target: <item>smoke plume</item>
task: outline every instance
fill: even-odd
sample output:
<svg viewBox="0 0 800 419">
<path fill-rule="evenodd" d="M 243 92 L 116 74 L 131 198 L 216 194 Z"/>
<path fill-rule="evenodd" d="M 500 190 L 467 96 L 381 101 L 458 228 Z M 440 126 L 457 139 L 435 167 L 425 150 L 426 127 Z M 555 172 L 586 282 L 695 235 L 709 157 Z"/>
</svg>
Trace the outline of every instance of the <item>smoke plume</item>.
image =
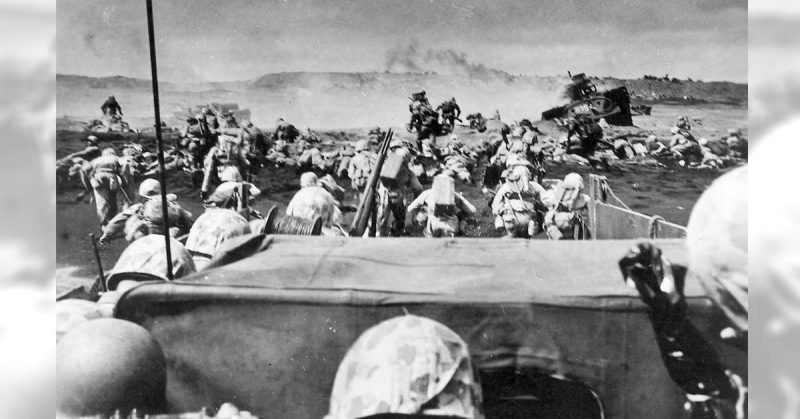
<svg viewBox="0 0 800 419">
<path fill-rule="evenodd" d="M 423 49 L 418 40 L 414 39 L 404 46 L 393 48 L 386 52 L 386 70 L 394 72 L 412 72 L 416 73 L 429 72 L 444 74 L 458 74 L 480 79 L 502 78 L 510 80 L 515 77 L 504 71 L 488 67 L 480 63 L 470 62 L 466 54 L 450 49 Z"/>
</svg>

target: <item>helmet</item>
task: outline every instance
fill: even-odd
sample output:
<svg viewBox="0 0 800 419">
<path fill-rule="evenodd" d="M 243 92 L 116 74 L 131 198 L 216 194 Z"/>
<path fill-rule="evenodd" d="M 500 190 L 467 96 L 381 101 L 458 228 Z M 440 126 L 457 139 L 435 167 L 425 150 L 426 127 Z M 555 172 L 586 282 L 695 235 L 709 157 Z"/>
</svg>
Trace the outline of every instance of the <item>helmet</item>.
<svg viewBox="0 0 800 419">
<path fill-rule="evenodd" d="M 141 280 L 167 280 L 166 263 L 165 238 L 160 234 L 150 234 L 134 241 L 123 251 L 107 280 L 108 290 L 114 290 L 121 281 L 126 279 Z M 173 278 L 177 279 L 188 275 L 196 271 L 191 255 L 185 247 L 177 240 L 170 238 L 170 246 L 172 262 L 172 270 Z M 158 202 L 156 199 L 149 202 Z"/>
<path fill-rule="evenodd" d="M 646 140 L 646 142 L 650 143 L 651 142 L 655 142 L 657 139 L 656 135 L 649 135 Z"/>
<path fill-rule="evenodd" d="M 672 127 L 670 130 L 671 133 L 674 134 L 678 134 L 680 132 L 680 128 L 678 127 Z"/>
<path fill-rule="evenodd" d="M 579 174 L 575 173 L 569 173 L 564 179 L 563 183 L 565 188 L 570 189 L 583 190 L 584 186 L 582 178 Z"/>
<path fill-rule="evenodd" d="M 149 199 L 145 204 L 142 213 L 142 217 L 147 224 L 150 233 L 163 233 L 163 207 L 161 199 Z M 168 214 L 168 226 L 171 227 L 175 226 L 180 218 L 178 210 L 175 205 L 168 202 L 168 206 L 167 210 Z"/>
<path fill-rule="evenodd" d="M 708 143 L 709 142 L 707 138 L 703 137 L 701 137 L 698 141 L 699 144 L 703 146 L 706 146 Z"/>
<path fill-rule="evenodd" d="M 331 396 L 329 412 L 325 419 L 354 419 L 383 413 L 392 414 L 425 414 L 464 418 L 481 417 L 482 393 L 471 363 L 467 345 L 456 333 L 442 324 L 427 318 L 410 315 L 406 315 L 387 320 L 365 331 L 347 352 L 337 371 Z"/>
<path fill-rule="evenodd" d="M 209 109 L 207 107 L 203 107 L 202 109 L 201 107 L 201 113 L 203 114 L 207 114 L 209 113 Z"/>
<path fill-rule="evenodd" d="M 518 154 L 509 154 L 506 161 L 506 166 L 510 168 L 517 166 L 527 166 L 532 167 L 532 164 L 523 157 Z"/>
<path fill-rule="evenodd" d="M 312 186 L 318 186 L 318 178 L 316 174 L 312 172 L 304 172 L 300 178 L 300 182 L 301 188 Z"/>
<path fill-rule="evenodd" d="M 733 135 L 739 135 L 740 133 L 741 132 L 737 129 L 733 128 L 727 130 L 727 134 L 732 136 Z"/>
<path fill-rule="evenodd" d="M 720 307 L 739 330 L 747 330 L 748 274 L 748 232 L 747 167 L 742 167 L 734 170 L 720 177 L 700 196 L 691 213 L 687 228 L 686 242 L 689 274 L 697 278 L 713 301 Z"/>
<path fill-rule="evenodd" d="M 228 209 L 209 209 L 197 218 L 190 231 L 186 243 L 186 247 L 189 251 L 203 254 L 213 256 L 222 243 L 232 238 L 251 233 L 250 227 L 246 219 L 241 215 L 235 211 Z"/>
<path fill-rule="evenodd" d="M 110 100 L 115 100 L 115 96 L 112 95 L 107 98 Z"/>
<path fill-rule="evenodd" d="M 116 156 L 116 152 L 114 149 L 109 147 L 110 148 L 107 148 L 103 149 L 101 154 L 104 156 Z"/>
<path fill-rule="evenodd" d="M 405 144 L 402 140 L 398 139 L 393 139 L 390 143 L 389 148 L 391 149 L 400 148 L 405 146 Z"/>
<path fill-rule="evenodd" d="M 369 149 L 369 142 L 366 140 L 361 140 L 355 143 L 355 150 L 358 151 L 368 151 Z"/>
<path fill-rule="evenodd" d="M 161 347 L 146 329 L 132 322 L 110 318 L 87 321 L 66 333 L 57 344 L 56 388 L 57 392 L 57 413 L 72 416 L 109 415 L 117 409 L 125 411 L 135 408 L 146 411 L 160 411 L 165 408 L 166 376 L 166 361 Z"/>
<path fill-rule="evenodd" d="M 141 197 L 147 199 L 151 199 L 161 194 L 161 185 L 156 179 L 147 179 L 143 180 L 139 186 L 138 193 Z"/>
<path fill-rule="evenodd" d="M 96 136 L 92 135 L 91 135 L 86 138 L 86 141 L 92 143 L 96 143 L 98 142 L 98 138 Z"/>
<path fill-rule="evenodd" d="M 227 166 L 222 172 L 219 177 L 222 182 L 240 182 L 243 180 L 238 168 L 234 166 Z"/>
</svg>

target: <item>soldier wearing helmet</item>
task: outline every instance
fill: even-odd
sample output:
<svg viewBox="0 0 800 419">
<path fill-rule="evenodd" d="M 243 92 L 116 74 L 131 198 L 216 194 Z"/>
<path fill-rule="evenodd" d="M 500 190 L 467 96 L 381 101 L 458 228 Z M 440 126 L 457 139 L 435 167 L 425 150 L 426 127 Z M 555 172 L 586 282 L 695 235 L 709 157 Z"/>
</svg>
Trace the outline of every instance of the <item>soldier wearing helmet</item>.
<svg viewBox="0 0 800 419">
<path fill-rule="evenodd" d="M 377 237 L 392 236 L 397 237 L 403 235 L 405 227 L 406 213 L 406 206 L 422 192 L 422 187 L 417 177 L 409 166 L 412 159 L 410 152 L 403 141 L 396 139 L 390 143 L 390 151 L 387 156 L 382 169 L 380 181 L 378 186 L 377 213 L 377 226 L 376 233 Z"/>
<path fill-rule="evenodd" d="M 248 163 L 250 171 L 246 175 L 246 180 L 250 180 L 258 173 L 264 162 L 265 157 L 269 152 L 272 146 L 271 142 L 263 132 L 250 121 L 243 121 L 240 136 L 240 140 L 242 151 Z"/>
<path fill-rule="evenodd" d="M 121 168 L 120 163 L 115 151 L 111 148 L 106 148 L 101 152 L 101 156 L 92 160 L 86 168 L 85 176 L 91 186 L 94 193 L 97 214 L 101 227 L 106 225 L 110 219 L 114 217 L 118 211 L 117 193 L 120 188 L 121 178 L 120 180 Z"/>
<path fill-rule="evenodd" d="M 138 281 L 167 280 L 165 240 L 162 234 L 150 234 L 134 241 L 124 250 L 107 279 L 107 286 L 109 290 L 116 290 L 118 286 L 124 286 L 124 281 Z M 170 244 L 173 279 L 179 279 L 196 271 L 195 265 L 188 250 L 177 240 L 170 238 Z"/>
<path fill-rule="evenodd" d="M 237 134 L 236 136 L 220 135 L 217 140 L 217 144 L 210 148 L 204 160 L 203 179 L 201 189 L 201 199 L 205 200 L 213 188 L 221 182 L 219 176 L 226 166 L 236 166 L 240 173 L 249 173 L 249 163 L 241 151 L 242 137 Z"/>
<path fill-rule="evenodd" d="M 217 131 L 220 127 L 219 122 L 216 115 L 213 110 L 208 107 L 201 107 L 200 113 L 204 118 L 208 127 L 212 131 Z"/>
<path fill-rule="evenodd" d="M 505 181 L 498 190 L 491 204 L 492 211 L 496 217 L 495 222 L 495 228 L 505 228 L 508 237 L 514 237 L 529 238 L 535 236 L 540 230 L 542 223 L 540 212 L 545 206 L 543 200 L 546 190 L 532 179 L 534 167 L 529 161 L 512 154 L 507 161 L 508 172 Z"/>
<path fill-rule="evenodd" d="M 78 174 L 82 183 L 83 189 L 76 197 L 76 201 L 80 202 L 88 195 L 92 193 L 92 188 L 90 183 L 91 167 L 90 162 L 101 155 L 101 150 L 98 146 L 98 139 L 95 135 L 90 135 L 84 139 L 88 144 L 83 150 L 69 154 L 63 158 L 57 160 L 56 164 L 57 168 L 66 166 L 71 174 Z"/>
<path fill-rule="evenodd" d="M 455 121 L 460 119 L 461 110 L 457 103 L 455 98 L 451 97 L 450 99 L 445 101 L 439 105 L 436 109 L 437 113 L 440 110 L 442 122 L 449 125 L 451 132 L 455 125 Z"/>
<path fill-rule="evenodd" d="M 686 115 L 682 115 L 684 116 L 679 117 L 677 121 L 676 122 L 676 127 L 680 129 L 681 130 L 690 131 L 691 129 L 690 118 Z"/>
<path fill-rule="evenodd" d="M 375 164 L 376 156 L 371 152 L 368 140 L 359 140 L 355 146 L 356 154 L 350 160 L 347 170 L 348 176 L 350 179 L 353 190 L 358 192 L 359 196 L 363 193 L 366 188 L 368 181 Z"/>
<path fill-rule="evenodd" d="M 417 223 L 424 226 L 424 236 L 430 238 L 461 236 L 464 232 L 466 222 L 473 222 L 477 209 L 460 194 L 455 191 L 453 172 L 448 170 L 434 177 L 432 188 L 424 191 L 408 206 L 408 211 Z"/>
<path fill-rule="evenodd" d="M 207 266 L 220 246 L 226 241 L 239 236 L 251 233 L 250 227 L 246 219 L 236 211 L 220 208 L 208 208 L 196 221 L 189 232 L 185 247 L 191 255 L 197 270 L 201 270 Z"/>
<path fill-rule="evenodd" d="M 460 336 L 446 326 L 428 318 L 411 315 L 407 315 L 387 320 L 365 331 L 347 352 L 338 369 L 331 394 L 330 407 L 325 419 L 355 419 L 384 414 L 396 416 L 444 416 L 452 418 L 471 419 L 483 418 L 482 395 L 477 372 L 473 367 L 467 345 Z"/>
<path fill-rule="evenodd" d="M 242 215 L 249 219 L 251 217 L 261 218 L 260 214 L 249 206 L 250 202 L 262 193 L 256 186 L 251 183 L 243 181 L 242 175 L 235 166 L 226 166 L 220 174 L 220 183 L 204 204 L 208 207 L 231 209 L 239 211 L 243 209 Z M 247 195 L 247 202 L 243 201 Z"/>
<path fill-rule="evenodd" d="M 102 229 L 103 233 L 99 240 L 101 244 L 107 243 L 117 237 L 124 235 L 127 241 L 131 242 L 150 233 L 144 217 L 145 205 L 152 200 L 160 200 L 161 186 L 156 179 L 146 179 L 139 185 L 137 202 L 133 204 L 110 220 L 108 224 Z M 175 198 L 169 203 L 171 211 L 175 213 L 174 225 L 178 228 L 174 235 L 176 236 L 187 233 L 193 222 L 193 215 L 181 207 Z M 160 219 L 161 215 L 155 215 Z"/>
<path fill-rule="evenodd" d="M 698 161 L 702 158 L 700 145 L 691 134 L 675 125 L 670 131 L 672 136 L 669 146 L 671 152 L 676 158 L 685 159 L 693 159 Z"/>
<path fill-rule="evenodd" d="M 121 107 L 113 95 L 112 95 L 102 104 L 100 108 L 104 116 L 103 120 L 107 127 L 110 126 L 111 120 L 122 117 L 123 115 Z"/>
<path fill-rule="evenodd" d="M 553 189 L 543 196 L 543 203 L 550 208 L 544 218 L 544 226 L 549 238 L 553 240 L 568 240 L 582 238 L 586 233 L 585 221 L 588 213 L 588 205 L 591 199 L 588 195 L 582 193 L 584 186 L 582 177 L 576 173 L 570 173 Z"/>
<path fill-rule="evenodd" d="M 281 118 L 276 121 L 276 126 L 275 130 L 273 134 L 273 141 L 283 141 L 290 144 L 294 142 L 300 135 L 300 133 L 295 126 Z"/>
<path fill-rule="evenodd" d="M 337 202 L 333 195 L 329 192 L 321 185 L 317 176 L 312 172 L 306 172 L 301 175 L 300 182 L 301 188 L 293 197 L 287 206 L 285 214 L 291 216 L 313 221 L 318 218 L 322 218 L 322 231 L 323 235 L 344 235 L 344 231 L 339 225 L 341 218 L 341 211 L 337 206 Z"/>
</svg>

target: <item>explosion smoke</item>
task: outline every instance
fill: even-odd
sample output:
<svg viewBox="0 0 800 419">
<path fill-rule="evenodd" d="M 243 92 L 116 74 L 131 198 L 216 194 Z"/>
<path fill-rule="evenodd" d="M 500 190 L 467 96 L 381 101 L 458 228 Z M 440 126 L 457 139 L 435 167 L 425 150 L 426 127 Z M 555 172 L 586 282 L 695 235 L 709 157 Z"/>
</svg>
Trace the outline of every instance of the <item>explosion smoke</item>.
<svg viewBox="0 0 800 419">
<path fill-rule="evenodd" d="M 504 71 L 487 67 L 483 64 L 470 62 L 465 53 L 449 49 L 422 49 L 418 40 L 414 39 L 405 46 L 393 48 L 387 51 L 386 64 L 386 70 L 396 72 L 412 72 L 416 73 L 427 72 L 433 72 L 445 74 L 458 74 L 480 79 L 500 78 L 509 80 L 513 80 L 514 76 Z"/>
</svg>

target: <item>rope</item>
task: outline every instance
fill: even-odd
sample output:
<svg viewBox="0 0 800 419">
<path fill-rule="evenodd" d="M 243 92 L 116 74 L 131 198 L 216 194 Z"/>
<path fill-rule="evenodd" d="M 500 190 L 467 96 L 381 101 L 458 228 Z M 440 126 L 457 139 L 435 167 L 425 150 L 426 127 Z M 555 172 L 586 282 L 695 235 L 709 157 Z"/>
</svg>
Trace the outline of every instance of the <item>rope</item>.
<svg viewBox="0 0 800 419">
<path fill-rule="evenodd" d="M 662 217 L 658 215 L 654 215 L 650 220 L 648 226 L 648 235 L 650 239 L 654 239 L 658 238 L 658 223 L 667 221 Z"/>
<path fill-rule="evenodd" d="M 626 210 L 633 211 L 633 210 L 624 203 L 621 199 L 616 196 L 608 185 L 606 181 L 602 182 L 602 188 L 605 193 L 616 200 L 617 204 L 622 207 L 626 209 Z"/>
</svg>

